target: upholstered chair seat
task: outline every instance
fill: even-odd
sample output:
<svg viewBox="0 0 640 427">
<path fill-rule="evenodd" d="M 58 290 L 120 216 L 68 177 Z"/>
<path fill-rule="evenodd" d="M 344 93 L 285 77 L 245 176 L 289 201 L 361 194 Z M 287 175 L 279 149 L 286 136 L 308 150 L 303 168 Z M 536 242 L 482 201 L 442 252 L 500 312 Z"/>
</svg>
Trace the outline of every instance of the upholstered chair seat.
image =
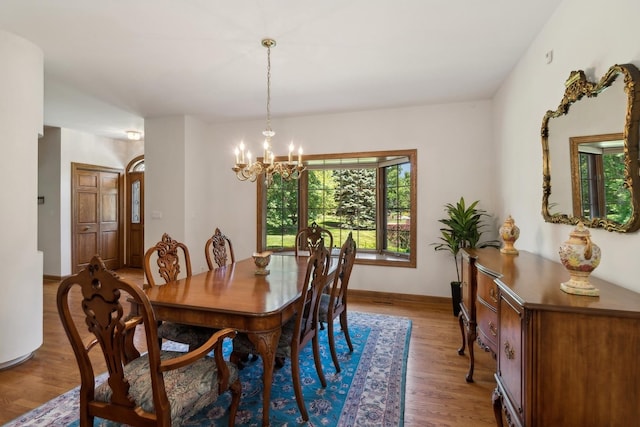
<svg viewBox="0 0 640 427">
<path fill-rule="evenodd" d="M 175 427 L 184 425 L 186 420 L 217 399 L 219 394 L 218 379 L 218 372 L 214 358 L 206 357 L 188 366 L 168 371 L 163 374 L 165 387 L 171 410 L 171 425 Z M 147 412 L 154 413 L 153 390 L 149 373 L 149 361 L 145 354 L 124 366 L 124 375 L 130 385 L 129 394 L 137 405 Z M 95 401 L 110 402 L 112 392 L 106 380 L 95 389 Z M 238 380 L 238 371 L 234 364 L 226 362 L 229 372 L 229 382 L 233 383 Z M 164 361 L 185 355 L 182 352 L 161 351 L 160 359 Z"/>
<path fill-rule="evenodd" d="M 190 350 L 194 349 L 200 346 L 210 338 L 212 334 L 216 332 L 216 329 L 205 327 L 194 326 L 165 321 L 161 323 L 158 328 L 158 336 L 164 339 L 171 341 L 188 345 Z"/>
</svg>

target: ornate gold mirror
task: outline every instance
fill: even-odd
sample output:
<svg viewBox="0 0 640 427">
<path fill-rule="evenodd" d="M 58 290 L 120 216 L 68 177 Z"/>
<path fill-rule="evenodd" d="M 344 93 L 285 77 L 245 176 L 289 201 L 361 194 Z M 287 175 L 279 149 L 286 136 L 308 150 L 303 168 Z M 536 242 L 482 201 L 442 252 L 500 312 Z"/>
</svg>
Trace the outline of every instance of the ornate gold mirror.
<svg viewBox="0 0 640 427">
<path fill-rule="evenodd" d="M 565 84 L 565 93 L 556 111 L 547 111 L 543 119 L 541 130 L 543 153 L 543 191 L 542 214 L 546 222 L 569 224 L 576 224 L 579 220 L 589 227 L 602 227 L 609 231 L 630 232 L 640 228 L 640 193 L 639 170 L 640 72 L 633 64 L 613 65 L 598 83 L 588 81 L 583 71 L 572 71 Z"/>
</svg>

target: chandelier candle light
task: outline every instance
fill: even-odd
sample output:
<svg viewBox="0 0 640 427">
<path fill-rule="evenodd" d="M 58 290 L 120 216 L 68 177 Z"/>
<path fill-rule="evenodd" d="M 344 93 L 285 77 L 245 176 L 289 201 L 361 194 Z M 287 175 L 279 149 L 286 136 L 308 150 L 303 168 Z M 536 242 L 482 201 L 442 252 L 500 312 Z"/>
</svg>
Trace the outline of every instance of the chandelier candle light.
<svg viewBox="0 0 640 427">
<path fill-rule="evenodd" d="M 265 137 L 263 145 L 263 159 L 252 161 L 251 151 L 247 151 L 243 141 L 239 145 L 235 150 L 235 164 L 232 169 L 236 174 L 237 178 L 242 181 L 248 180 L 254 182 L 258 176 L 265 174 L 265 182 L 268 187 L 272 183 L 274 174 L 279 174 L 283 179 L 287 181 L 300 178 L 300 173 L 305 169 L 302 162 L 302 148 L 298 148 L 297 163 L 293 159 L 294 146 L 292 142 L 289 146 L 288 159 L 283 162 L 275 162 L 275 157 L 271 145 L 271 138 L 276 134 L 271 128 L 271 117 L 270 106 L 271 94 L 270 90 L 271 76 L 271 65 L 270 56 L 271 48 L 277 44 L 274 39 L 262 39 L 262 46 L 267 47 L 267 107 L 266 128 L 262 133 Z"/>
</svg>

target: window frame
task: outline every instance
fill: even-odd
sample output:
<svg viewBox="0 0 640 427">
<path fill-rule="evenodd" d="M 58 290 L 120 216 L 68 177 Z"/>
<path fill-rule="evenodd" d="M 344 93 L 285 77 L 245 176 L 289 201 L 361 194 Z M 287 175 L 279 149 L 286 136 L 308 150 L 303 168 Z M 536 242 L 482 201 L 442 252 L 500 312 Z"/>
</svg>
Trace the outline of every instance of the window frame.
<svg viewBox="0 0 640 427">
<path fill-rule="evenodd" d="M 305 155 L 305 164 L 315 161 L 338 160 L 347 159 L 351 160 L 363 158 L 370 159 L 376 159 L 375 164 L 379 171 L 393 164 L 393 159 L 407 158 L 411 168 L 410 183 L 410 190 L 411 204 L 409 208 L 410 214 L 410 220 L 409 241 L 410 253 L 406 256 L 381 250 L 386 233 L 382 228 L 384 222 L 381 215 L 386 208 L 385 192 L 376 191 L 376 208 L 377 249 L 373 251 L 358 251 L 355 262 L 359 264 L 415 268 L 417 256 L 417 184 L 418 169 L 417 164 L 417 149 L 402 149 L 397 150 L 339 153 Z M 256 187 L 256 215 L 257 223 L 256 250 L 260 252 L 266 249 L 266 193 L 267 187 L 263 179 L 258 179 Z M 298 229 L 306 227 L 308 219 L 307 206 L 307 191 L 301 191 L 299 186 L 298 199 L 299 220 Z M 387 179 L 383 173 L 377 173 L 377 188 L 384 188 L 386 183 L 381 180 Z M 306 170 L 301 176 L 299 185 L 307 189 L 308 175 Z M 281 156 L 274 160 L 278 161 L 286 161 L 287 157 Z M 340 246 L 341 242 L 335 241 L 336 246 Z M 369 165 L 374 163 L 369 161 Z"/>
</svg>

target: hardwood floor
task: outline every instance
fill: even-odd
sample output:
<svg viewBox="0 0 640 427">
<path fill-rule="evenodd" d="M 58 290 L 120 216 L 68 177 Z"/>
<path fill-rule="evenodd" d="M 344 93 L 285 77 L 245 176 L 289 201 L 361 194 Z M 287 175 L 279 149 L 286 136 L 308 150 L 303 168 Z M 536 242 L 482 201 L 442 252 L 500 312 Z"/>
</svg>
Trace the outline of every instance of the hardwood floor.
<svg viewBox="0 0 640 427">
<path fill-rule="evenodd" d="M 495 362 L 489 355 L 476 347 L 475 382 L 471 384 L 465 382 L 469 358 L 456 354 L 460 343 L 460 332 L 457 320 L 451 313 L 451 302 L 446 299 L 435 299 L 420 303 L 388 300 L 385 296 L 377 297 L 359 295 L 351 298 L 349 302 L 350 310 L 380 313 L 412 318 L 412 330 L 407 369 L 404 426 L 495 426 L 491 402 L 491 395 L 495 385 L 493 377 Z M 58 316 L 55 301 L 58 282 L 46 280 L 44 284 L 44 342 L 31 359 L 20 365 L 0 372 L 0 424 L 5 423 L 63 393 L 79 385 L 79 376 L 76 362 Z M 119 270 L 119 275 L 142 284 L 142 270 Z"/>
</svg>

